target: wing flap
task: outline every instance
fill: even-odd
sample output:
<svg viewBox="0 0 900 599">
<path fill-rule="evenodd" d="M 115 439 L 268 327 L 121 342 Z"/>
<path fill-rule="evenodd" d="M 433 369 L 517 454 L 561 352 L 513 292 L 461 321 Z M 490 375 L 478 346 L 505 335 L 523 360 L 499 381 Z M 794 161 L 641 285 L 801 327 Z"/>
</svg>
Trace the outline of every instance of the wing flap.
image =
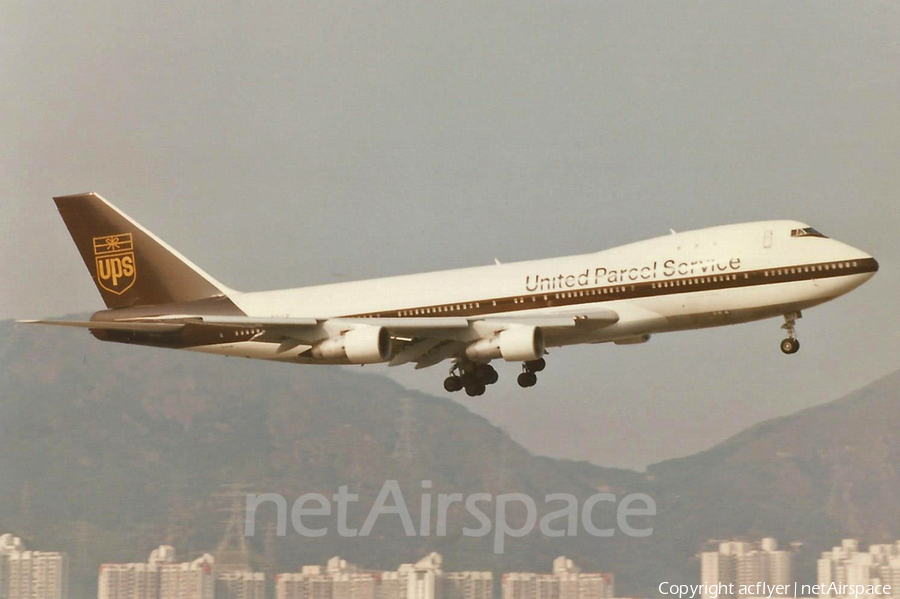
<svg viewBox="0 0 900 599">
<path fill-rule="evenodd" d="M 424 338 L 410 343 L 396 354 L 389 363 L 389 366 L 398 366 L 409 362 L 416 361 L 429 352 L 442 342 L 442 339 Z"/>
<path fill-rule="evenodd" d="M 289 318 L 242 316 L 230 316 L 187 314 L 171 314 L 149 317 L 142 317 L 118 321 L 119 322 L 188 322 L 195 324 L 219 325 L 241 327 L 312 327 L 327 319 L 309 317 Z"/>
</svg>

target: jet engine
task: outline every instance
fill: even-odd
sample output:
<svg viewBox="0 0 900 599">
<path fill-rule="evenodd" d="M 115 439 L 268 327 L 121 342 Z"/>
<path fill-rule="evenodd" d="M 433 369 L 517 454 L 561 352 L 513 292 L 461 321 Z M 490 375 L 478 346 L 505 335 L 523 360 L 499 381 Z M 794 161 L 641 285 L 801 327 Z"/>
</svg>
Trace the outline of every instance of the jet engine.
<svg viewBox="0 0 900 599">
<path fill-rule="evenodd" d="M 363 325 L 354 328 L 338 336 L 326 339 L 311 348 L 310 353 L 315 359 L 330 360 L 338 360 L 345 359 L 353 364 L 365 364 L 383 362 L 389 359 L 392 353 L 392 341 L 389 333 L 384 327 L 378 326 Z"/>
<path fill-rule="evenodd" d="M 467 347 L 466 352 L 467 357 L 474 361 L 484 361 L 501 357 L 507 361 L 527 361 L 536 360 L 542 357 L 544 353 L 544 338 L 540 327 L 522 325 L 509 328 L 489 338 L 484 338 L 476 341 Z"/>
</svg>

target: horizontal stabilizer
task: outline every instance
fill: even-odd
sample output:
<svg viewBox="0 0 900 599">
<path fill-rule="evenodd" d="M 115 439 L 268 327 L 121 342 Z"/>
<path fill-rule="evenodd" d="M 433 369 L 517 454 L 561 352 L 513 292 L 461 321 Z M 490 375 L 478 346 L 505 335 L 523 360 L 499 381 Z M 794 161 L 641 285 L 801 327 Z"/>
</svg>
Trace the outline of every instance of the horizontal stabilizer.
<svg viewBox="0 0 900 599">
<path fill-rule="evenodd" d="M 159 333 L 174 332 L 183 328 L 184 324 L 171 323 L 121 322 L 81 321 L 39 320 L 19 320 L 16 322 L 28 324 L 40 324 L 73 327 L 82 328 L 104 330 L 116 330 Z"/>
</svg>

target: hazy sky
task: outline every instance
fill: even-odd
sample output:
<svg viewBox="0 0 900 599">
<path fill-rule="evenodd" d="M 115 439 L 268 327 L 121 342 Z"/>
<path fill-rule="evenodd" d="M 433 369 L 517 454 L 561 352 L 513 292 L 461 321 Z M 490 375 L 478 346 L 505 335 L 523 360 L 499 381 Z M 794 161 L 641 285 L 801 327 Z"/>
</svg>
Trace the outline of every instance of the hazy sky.
<svg viewBox="0 0 900 599">
<path fill-rule="evenodd" d="M 0 250 L 0 318 L 54 316 L 103 306 L 53 205 L 50 196 L 94 190 L 102 194 L 228 285 L 248 291 L 491 263 L 588 252 L 677 230 L 750 220 L 794 217 L 877 256 L 883 268 L 871 282 L 845 298 L 808 312 L 798 325 L 803 349 L 792 358 L 781 355 L 779 321 L 655 337 L 646 346 L 596 346 L 554 350 L 536 388 L 521 391 L 514 382 L 518 364 L 500 367 L 502 381 L 481 398 L 463 401 L 537 452 L 632 468 L 706 448 L 754 422 L 827 401 L 899 367 L 900 98 L 900 3 L 892 2 L 461 2 L 64 2 L 0 0 L 0 188 L 3 192 Z M 445 365 L 426 370 L 376 368 L 406 384 L 440 394 Z"/>
</svg>

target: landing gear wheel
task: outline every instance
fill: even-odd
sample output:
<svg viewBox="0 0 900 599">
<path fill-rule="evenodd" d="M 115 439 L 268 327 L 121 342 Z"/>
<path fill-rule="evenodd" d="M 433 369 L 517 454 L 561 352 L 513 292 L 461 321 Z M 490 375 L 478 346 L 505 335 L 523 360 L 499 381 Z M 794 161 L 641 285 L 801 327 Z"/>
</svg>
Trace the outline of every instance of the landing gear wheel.
<svg viewBox="0 0 900 599">
<path fill-rule="evenodd" d="M 789 336 L 781 342 L 780 346 L 782 352 L 788 355 L 796 353 L 800 349 L 800 344 L 795 332 L 796 320 L 802 317 L 802 315 L 799 311 L 790 313 L 784 315 L 785 322 L 782 326 Z"/>
<path fill-rule="evenodd" d="M 785 354 L 790 355 L 795 353 L 799 350 L 800 346 L 800 342 L 795 338 L 785 338 L 781 343 L 781 351 Z"/>
<path fill-rule="evenodd" d="M 479 382 L 474 382 L 470 384 L 465 386 L 465 391 L 468 396 L 472 397 L 479 396 L 485 393 L 486 388 L 484 384 Z"/>
<path fill-rule="evenodd" d="M 533 372 L 527 371 L 518 375 L 517 380 L 519 386 L 524 388 L 531 387 L 535 385 L 537 381 L 536 375 Z"/>
<path fill-rule="evenodd" d="M 536 360 L 525 362 L 525 366 L 528 371 L 535 373 L 540 372 L 546 368 L 546 362 L 544 358 L 541 358 Z"/>
<path fill-rule="evenodd" d="M 463 388 L 463 384 L 461 378 L 457 376 L 448 376 L 444 381 L 444 387 L 446 391 L 451 392 L 457 392 Z"/>
<path fill-rule="evenodd" d="M 479 379 L 486 385 L 491 385 L 496 383 L 499 379 L 499 375 L 493 367 L 489 365 L 484 365 L 483 367 L 479 368 L 478 373 Z"/>
</svg>

